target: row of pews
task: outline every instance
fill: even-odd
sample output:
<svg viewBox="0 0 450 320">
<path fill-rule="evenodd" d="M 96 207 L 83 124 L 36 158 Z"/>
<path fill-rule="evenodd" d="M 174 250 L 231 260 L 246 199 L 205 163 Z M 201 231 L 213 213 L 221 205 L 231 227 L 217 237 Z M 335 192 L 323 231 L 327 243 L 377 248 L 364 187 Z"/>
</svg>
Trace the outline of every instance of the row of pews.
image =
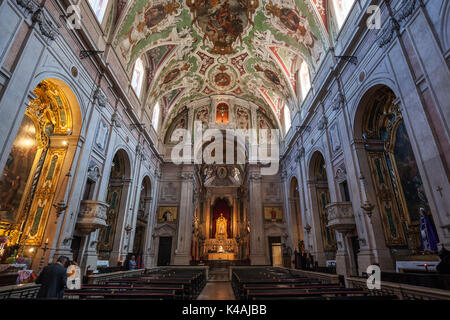
<svg viewBox="0 0 450 320">
<path fill-rule="evenodd" d="M 244 300 L 378 300 L 388 300 L 395 299 L 395 296 L 369 296 L 369 291 L 355 288 L 347 288 L 341 284 L 324 283 L 317 279 L 296 275 L 292 273 L 289 269 L 275 268 L 250 268 L 234 269 L 232 275 L 232 288 L 237 299 Z"/>
<path fill-rule="evenodd" d="M 207 282 L 205 270 L 164 268 L 165 269 L 147 270 L 142 274 L 138 276 L 106 280 L 100 282 L 96 284 L 88 284 L 84 285 L 78 290 L 65 290 L 65 298 L 70 299 L 135 299 L 158 300 L 195 300 Z"/>
</svg>

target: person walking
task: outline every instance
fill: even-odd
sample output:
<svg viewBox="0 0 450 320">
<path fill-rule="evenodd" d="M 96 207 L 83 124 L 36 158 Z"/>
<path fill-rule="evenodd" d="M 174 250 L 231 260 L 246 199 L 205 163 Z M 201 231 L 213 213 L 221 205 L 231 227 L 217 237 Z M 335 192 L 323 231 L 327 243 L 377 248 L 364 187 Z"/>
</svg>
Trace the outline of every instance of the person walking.
<svg viewBox="0 0 450 320">
<path fill-rule="evenodd" d="M 37 298 L 63 298 L 64 294 L 64 288 L 67 282 L 67 273 L 66 269 L 69 263 L 69 258 L 65 256 L 60 256 L 56 263 L 46 266 L 43 270 L 39 275 L 35 282 L 36 283 L 41 285 L 40 289 L 37 295 Z"/>
</svg>

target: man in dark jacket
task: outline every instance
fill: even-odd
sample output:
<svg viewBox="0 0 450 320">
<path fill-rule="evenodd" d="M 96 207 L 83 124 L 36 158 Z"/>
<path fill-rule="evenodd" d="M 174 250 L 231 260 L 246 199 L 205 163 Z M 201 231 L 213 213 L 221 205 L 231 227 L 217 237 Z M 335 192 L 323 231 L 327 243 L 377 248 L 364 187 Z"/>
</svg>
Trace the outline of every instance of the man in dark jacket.
<svg viewBox="0 0 450 320">
<path fill-rule="evenodd" d="M 64 287 L 67 281 L 67 273 L 66 269 L 69 263 L 68 257 L 64 256 L 60 256 L 56 263 L 46 266 L 43 270 L 39 275 L 35 282 L 36 283 L 41 285 L 37 298 L 63 298 L 64 294 Z"/>
</svg>

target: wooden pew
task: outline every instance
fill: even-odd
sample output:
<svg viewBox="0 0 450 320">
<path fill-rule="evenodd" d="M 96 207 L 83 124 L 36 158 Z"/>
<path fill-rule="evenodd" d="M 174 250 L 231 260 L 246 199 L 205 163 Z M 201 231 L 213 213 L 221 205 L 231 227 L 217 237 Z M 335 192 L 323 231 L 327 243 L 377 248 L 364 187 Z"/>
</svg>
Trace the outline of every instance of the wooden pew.
<svg viewBox="0 0 450 320">
<path fill-rule="evenodd" d="M 107 285 L 103 286 L 95 285 L 90 285 L 82 286 L 79 291 L 88 292 L 103 291 L 105 290 L 117 292 L 133 292 L 140 291 L 144 292 L 173 290 L 175 291 L 176 298 L 182 299 L 185 298 L 185 293 L 183 285 L 168 285 L 164 284 L 164 285 L 140 286 L 127 286 Z M 70 292 L 73 290 L 69 290 L 66 292 Z"/>
<path fill-rule="evenodd" d="M 177 268 L 173 269 L 150 270 L 146 270 L 143 274 L 122 278 L 106 280 L 93 285 L 85 285 L 79 290 L 67 290 L 67 297 L 89 298 L 96 297 L 123 299 L 131 298 L 146 299 L 192 299 L 196 298 L 206 283 L 206 277 L 204 271 Z"/>
<path fill-rule="evenodd" d="M 300 290 L 296 289 L 284 290 L 273 290 L 275 289 L 267 290 L 247 290 L 246 296 L 248 300 L 256 300 L 262 298 L 267 298 L 276 300 L 282 297 L 296 298 L 313 297 L 323 297 L 324 295 L 341 296 L 354 295 L 367 296 L 369 293 L 363 290 L 340 288 L 342 289 L 318 290 Z"/>
<path fill-rule="evenodd" d="M 95 290 L 70 290 L 65 292 L 65 297 L 69 297 L 81 299 L 89 298 L 118 299 L 143 299 L 160 300 L 164 299 L 169 300 L 173 300 L 177 298 L 175 290 L 146 290 L 126 291 L 118 290 L 118 291 L 107 289 L 104 290 L 98 289 Z"/>
</svg>

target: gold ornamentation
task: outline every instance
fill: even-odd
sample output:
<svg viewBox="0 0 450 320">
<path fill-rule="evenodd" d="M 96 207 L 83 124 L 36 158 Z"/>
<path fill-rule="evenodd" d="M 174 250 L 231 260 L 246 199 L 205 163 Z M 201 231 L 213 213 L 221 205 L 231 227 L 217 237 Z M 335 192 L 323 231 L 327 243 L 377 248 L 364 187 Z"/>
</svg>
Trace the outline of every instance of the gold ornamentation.
<svg viewBox="0 0 450 320">
<path fill-rule="evenodd" d="M 41 245 L 42 237 L 52 205 L 61 169 L 67 149 L 50 148 L 49 144 L 51 135 L 55 134 L 62 135 L 69 135 L 72 131 L 72 113 L 67 99 L 60 87 L 50 80 L 45 80 L 38 84 L 34 91 L 36 98 L 30 101 L 25 113 L 34 123 L 36 130 L 37 153 L 28 179 L 17 215 L 17 224 L 10 226 L 10 245 Z M 23 232 L 19 229 L 24 226 Z M 0 232 L 4 228 L 0 226 Z"/>
</svg>

